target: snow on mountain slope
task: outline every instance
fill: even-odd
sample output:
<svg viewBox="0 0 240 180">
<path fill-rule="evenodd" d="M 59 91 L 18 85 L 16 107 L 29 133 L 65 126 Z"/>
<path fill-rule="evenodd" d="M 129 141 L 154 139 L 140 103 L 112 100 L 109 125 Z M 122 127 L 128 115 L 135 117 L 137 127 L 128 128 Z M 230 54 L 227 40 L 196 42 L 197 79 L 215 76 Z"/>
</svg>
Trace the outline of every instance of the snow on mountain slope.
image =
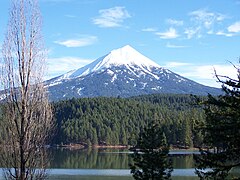
<svg viewBox="0 0 240 180">
<path fill-rule="evenodd" d="M 123 47 L 115 50 L 113 50 L 108 54 L 104 56 L 99 58 L 93 62 L 83 67 L 71 72 L 58 77 L 58 80 L 73 78 L 84 76 L 93 72 L 100 71 L 100 70 L 108 68 L 112 66 L 126 66 L 129 70 L 131 66 L 137 66 L 141 68 L 144 72 L 151 74 L 151 67 L 159 67 L 160 69 L 160 66 L 151 60 L 140 53 L 130 46 L 128 45 L 127 45 Z"/>
<path fill-rule="evenodd" d="M 185 94 L 206 95 L 209 93 L 215 95 L 221 94 L 220 89 L 205 86 L 177 74 L 167 69 L 163 68 L 128 45 L 112 51 L 104 56 L 97 59 L 93 62 L 79 69 L 70 71 L 60 76 L 51 79 L 45 82 L 45 86 L 48 88 L 49 96 L 52 101 L 57 101 L 62 99 L 86 97 L 96 97 L 100 96 L 107 97 L 127 97 L 148 94 L 164 93 L 173 94 Z M 0 99 L 2 98 L 0 91 Z"/>
<path fill-rule="evenodd" d="M 128 45 L 112 51 L 104 56 L 97 59 L 93 62 L 81 68 L 74 70 L 45 82 L 50 94 L 51 100 L 67 99 L 65 98 L 79 97 L 114 96 L 127 97 L 145 94 L 162 93 L 191 94 L 206 95 L 207 93 L 214 94 L 219 94 L 219 89 L 209 87 L 205 86 L 183 77 L 167 69 L 163 68 Z"/>
</svg>

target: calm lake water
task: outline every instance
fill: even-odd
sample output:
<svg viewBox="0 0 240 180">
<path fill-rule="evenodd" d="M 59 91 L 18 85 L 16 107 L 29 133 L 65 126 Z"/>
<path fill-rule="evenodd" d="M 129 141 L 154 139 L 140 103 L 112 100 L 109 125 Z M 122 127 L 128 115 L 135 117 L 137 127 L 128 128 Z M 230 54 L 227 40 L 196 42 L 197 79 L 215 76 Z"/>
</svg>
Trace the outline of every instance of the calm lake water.
<svg viewBox="0 0 240 180">
<path fill-rule="evenodd" d="M 50 176 L 49 179 L 52 180 L 117 180 L 133 180 L 132 176 L 131 176 L 128 164 L 133 162 L 129 156 L 130 152 L 128 150 L 120 149 L 86 149 L 82 150 L 70 149 L 50 149 L 52 156 L 52 160 L 50 165 L 51 169 L 49 171 Z M 172 180 L 195 180 L 199 178 L 195 174 L 193 154 L 198 153 L 197 151 L 170 151 L 170 157 L 172 158 L 174 170 L 172 174 Z M 238 168 L 237 170 L 238 177 L 240 171 Z M 1 173 L 0 174 L 0 179 L 3 179 Z"/>
<path fill-rule="evenodd" d="M 76 179 L 85 180 L 134 180 L 131 176 L 128 164 L 132 162 L 131 158 L 129 156 L 130 152 L 128 150 L 118 149 L 86 149 L 82 150 L 68 149 L 52 149 L 51 151 L 53 159 L 51 163 L 50 179 L 69 179 L 78 180 Z M 198 152 L 182 151 L 173 151 L 170 153 L 173 163 L 174 171 L 172 174 L 174 180 L 193 180 L 198 179 L 194 173 L 194 169 L 193 154 Z"/>
</svg>

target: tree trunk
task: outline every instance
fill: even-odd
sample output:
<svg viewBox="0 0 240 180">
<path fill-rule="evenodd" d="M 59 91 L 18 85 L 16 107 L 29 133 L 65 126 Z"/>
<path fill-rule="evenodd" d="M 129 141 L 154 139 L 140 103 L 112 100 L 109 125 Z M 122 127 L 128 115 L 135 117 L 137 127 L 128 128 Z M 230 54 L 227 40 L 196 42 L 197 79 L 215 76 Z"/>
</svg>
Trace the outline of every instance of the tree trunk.
<svg viewBox="0 0 240 180">
<path fill-rule="evenodd" d="M 3 58 L 1 63 L 2 65 L 2 80 L 5 91 L 6 103 L 4 106 L 4 125 L 5 131 L 3 142 L 3 153 L 1 154 L 5 169 L 4 170 L 4 174 L 7 179 L 16 179 L 20 180 L 31 179 L 42 179 L 45 177 L 47 164 L 47 156 L 43 147 L 45 146 L 51 134 L 50 133 L 53 128 L 52 113 L 51 107 L 48 101 L 47 91 L 43 84 L 43 80 L 45 73 L 45 53 L 42 40 L 41 31 L 41 18 L 37 0 L 12 0 L 12 7 L 10 11 L 10 17 L 7 31 L 2 49 Z"/>
</svg>

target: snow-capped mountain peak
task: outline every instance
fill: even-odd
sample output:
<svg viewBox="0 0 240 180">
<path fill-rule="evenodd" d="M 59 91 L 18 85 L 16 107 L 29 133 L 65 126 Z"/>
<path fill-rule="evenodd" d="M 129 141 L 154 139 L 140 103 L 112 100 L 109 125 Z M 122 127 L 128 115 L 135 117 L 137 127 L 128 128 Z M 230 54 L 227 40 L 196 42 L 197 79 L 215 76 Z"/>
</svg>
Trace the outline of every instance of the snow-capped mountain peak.
<svg viewBox="0 0 240 180">
<path fill-rule="evenodd" d="M 127 45 L 123 47 L 118 49 L 112 50 L 109 54 L 104 57 L 102 61 L 107 67 L 113 65 L 135 65 L 148 67 L 150 66 L 154 66 L 159 67 L 159 65 L 154 62 L 137 51 L 129 45 Z"/>
<path fill-rule="evenodd" d="M 193 94 L 215 94 L 220 93 L 218 89 L 207 87 L 183 77 L 167 69 L 162 68 L 157 64 L 128 45 L 121 48 L 113 50 L 104 56 L 97 59 L 91 63 L 79 69 L 71 71 L 58 77 L 49 80 L 45 82 L 50 94 L 52 100 L 56 100 L 77 97 L 115 96 L 114 97 L 120 96 L 125 97 L 134 96 L 144 94 L 162 93 Z"/>
<path fill-rule="evenodd" d="M 160 68 L 160 66 L 145 56 L 140 53 L 129 45 L 127 45 L 117 49 L 113 50 L 109 53 L 104 56 L 101 57 L 89 64 L 83 67 L 78 69 L 72 73 L 66 76 L 66 74 L 64 78 L 72 78 L 84 76 L 93 72 L 99 71 L 99 70 L 111 67 L 112 66 L 131 66 L 133 65 L 138 66 L 141 68 L 149 70 L 151 66 L 152 67 L 156 67 Z"/>
</svg>

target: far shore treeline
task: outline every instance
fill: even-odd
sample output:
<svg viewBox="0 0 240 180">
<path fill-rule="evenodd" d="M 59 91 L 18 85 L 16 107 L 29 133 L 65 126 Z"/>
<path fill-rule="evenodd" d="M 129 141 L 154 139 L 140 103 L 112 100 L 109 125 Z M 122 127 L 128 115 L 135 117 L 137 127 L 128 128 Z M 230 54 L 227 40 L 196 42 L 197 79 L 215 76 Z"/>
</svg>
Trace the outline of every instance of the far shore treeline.
<svg viewBox="0 0 240 180">
<path fill-rule="evenodd" d="M 205 121 L 205 115 L 203 109 L 196 105 L 194 97 L 189 95 L 159 94 L 154 95 L 147 95 L 130 98 L 109 98 L 105 97 L 72 99 L 60 101 L 53 103 L 54 117 L 57 123 L 57 127 L 55 133 L 52 143 L 60 145 L 79 144 L 86 146 L 107 145 L 135 145 L 139 135 L 146 125 L 153 120 L 159 122 L 170 146 L 181 148 L 199 147 L 202 141 L 202 137 L 198 130 L 197 131 L 199 125 L 203 125 Z"/>
</svg>

